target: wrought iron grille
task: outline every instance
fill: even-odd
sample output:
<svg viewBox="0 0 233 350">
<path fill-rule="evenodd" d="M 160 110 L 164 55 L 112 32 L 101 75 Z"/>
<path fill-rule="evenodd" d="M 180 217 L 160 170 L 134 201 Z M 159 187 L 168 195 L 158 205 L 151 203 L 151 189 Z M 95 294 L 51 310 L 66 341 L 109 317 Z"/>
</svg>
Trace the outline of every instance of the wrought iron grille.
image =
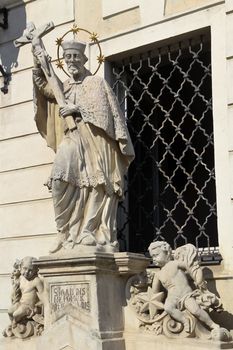
<svg viewBox="0 0 233 350">
<path fill-rule="evenodd" d="M 116 61 L 112 63 L 114 81 L 113 86 L 127 119 L 129 131 L 135 148 L 136 158 L 130 167 L 126 181 L 125 200 L 119 205 L 118 214 L 118 236 L 122 250 L 138 252 L 146 252 L 149 244 L 153 240 L 167 240 L 173 248 L 191 242 L 208 255 L 213 247 L 218 246 L 214 160 L 211 78 L 211 57 L 209 36 L 204 35 L 188 40 L 179 41 L 175 44 L 128 57 L 121 61 Z"/>
</svg>

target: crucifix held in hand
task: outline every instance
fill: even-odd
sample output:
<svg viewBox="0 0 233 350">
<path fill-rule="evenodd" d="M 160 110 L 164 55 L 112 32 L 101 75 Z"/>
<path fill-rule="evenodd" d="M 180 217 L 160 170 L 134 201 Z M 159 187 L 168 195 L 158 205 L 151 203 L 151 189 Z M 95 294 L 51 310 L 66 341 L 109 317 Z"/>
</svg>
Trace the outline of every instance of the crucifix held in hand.
<svg viewBox="0 0 233 350">
<path fill-rule="evenodd" d="M 32 50 L 34 54 L 35 60 L 38 61 L 44 74 L 46 78 L 48 83 L 53 91 L 55 97 L 57 102 L 60 107 L 66 105 L 65 97 L 63 93 L 61 83 L 54 71 L 51 63 L 51 59 L 46 51 L 43 43 L 41 38 L 55 28 L 53 22 L 50 22 L 38 28 L 35 27 L 34 23 L 30 22 L 27 27 L 24 31 L 23 35 L 14 42 L 15 46 L 18 47 L 31 43 L 32 45 Z M 68 128 L 72 131 L 76 129 L 77 127 L 72 116 L 66 116 L 65 119 Z"/>
</svg>

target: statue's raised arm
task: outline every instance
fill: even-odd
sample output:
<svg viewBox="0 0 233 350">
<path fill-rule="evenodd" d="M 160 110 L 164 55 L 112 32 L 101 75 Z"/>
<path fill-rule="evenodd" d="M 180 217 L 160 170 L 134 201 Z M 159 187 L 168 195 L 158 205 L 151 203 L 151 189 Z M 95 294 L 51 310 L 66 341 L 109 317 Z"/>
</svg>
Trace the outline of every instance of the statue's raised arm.
<svg viewBox="0 0 233 350">
<path fill-rule="evenodd" d="M 62 89 L 62 85 L 60 81 L 54 71 L 51 63 L 51 59 L 45 49 L 44 45 L 41 38 L 55 28 L 53 22 L 49 22 L 46 24 L 38 28 L 36 28 L 33 22 L 29 22 L 26 29 L 24 30 L 23 34 L 20 38 L 16 39 L 14 43 L 16 47 L 20 47 L 27 44 L 31 43 L 32 47 L 32 52 L 35 58 L 39 63 L 42 70 L 49 85 L 52 90 L 56 100 L 59 106 L 62 107 L 66 104 L 65 98 Z M 71 131 L 76 129 L 76 125 L 74 121 L 72 116 L 66 114 L 66 118 L 65 118 L 67 126 Z"/>
</svg>

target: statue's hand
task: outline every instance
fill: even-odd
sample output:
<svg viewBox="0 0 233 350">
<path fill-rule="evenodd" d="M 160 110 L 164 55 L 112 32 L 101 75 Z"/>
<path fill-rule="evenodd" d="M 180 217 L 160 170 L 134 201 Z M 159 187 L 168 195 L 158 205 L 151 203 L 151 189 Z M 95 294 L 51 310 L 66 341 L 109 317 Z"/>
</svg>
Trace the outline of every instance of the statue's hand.
<svg viewBox="0 0 233 350">
<path fill-rule="evenodd" d="M 35 67 L 41 67 L 45 70 L 47 70 L 48 67 L 47 67 L 50 62 L 51 62 L 51 58 L 43 48 L 42 48 L 38 45 L 39 46 L 32 47 L 32 51 L 34 59 L 34 63 Z"/>
<path fill-rule="evenodd" d="M 41 65 L 41 61 L 43 54 L 43 52 L 41 48 L 32 48 L 33 57 L 34 61 L 34 66 L 36 67 L 40 67 Z"/>
<path fill-rule="evenodd" d="M 61 109 L 59 111 L 61 116 L 65 118 L 66 117 L 78 112 L 79 112 L 79 110 L 77 106 L 73 104 L 69 104 L 71 103 L 68 104 L 59 108 Z"/>
<path fill-rule="evenodd" d="M 200 284 L 197 285 L 197 288 L 201 290 L 203 292 L 207 291 L 208 290 L 207 287 L 207 283 L 204 279 Z"/>
</svg>

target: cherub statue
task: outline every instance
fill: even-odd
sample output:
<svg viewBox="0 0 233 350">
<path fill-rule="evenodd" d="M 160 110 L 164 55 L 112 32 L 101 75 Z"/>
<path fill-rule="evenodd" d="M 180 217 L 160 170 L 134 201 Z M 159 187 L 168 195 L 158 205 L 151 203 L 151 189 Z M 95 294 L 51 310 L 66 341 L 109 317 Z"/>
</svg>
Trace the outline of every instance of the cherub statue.
<svg viewBox="0 0 233 350">
<path fill-rule="evenodd" d="M 198 264 L 197 249 L 191 244 L 187 244 L 176 249 L 173 256 L 171 247 L 167 242 L 161 241 L 157 241 L 151 243 L 148 249 L 155 265 L 161 269 L 152 274 L 150 269 L 150 273 L 132 276 L 127 283 L 126 290 L 126 295 L 129 305 L 133 308 L 140 323 L 140 328 L 158 335 L 163 334 L 168 337 L 193 337 L 223 341 L 227 341 L 231 340 L 230 333 L 212 320 L 208 312 L 214 310 L 219 312 L 223 310 L 221 302 L 219 298 L 208 290 L 206 281 L 204 279 L 202 270 Z"/>
<path fill-rule="evenodd" d="M 150 244 L 148 249 L 155 265 L 161 268 L 157 275 L 153 277 L 152 289 L 154 293 L 158 293 L 161 289 L 161 284 L 167 291 L 167 297 L 164 306 L 164 310 L 175 320 L 183 324 L 186 332 L 190 332 L 190 326 L 189 319 L 184 316 L 182 310 L 186 309 L 194 316 L 212 330 L 219 329 L 219 325 L 212 321 L 208 313 L 201 306 L 201 295 L 207 292 L 211 298 L 205 298 L 209 305 L 202 305 L 207 307 L 211 304 L 217 304 L 219 307 L 219 302 L 215 295 L 207 291 L 206 283 L 203 277 L 202 269 L 200 267 L 197 260 L 197 254 L 196 249 L 192 244 L 188 244 L 175 250 L 174 260 L 172 260 L 172 250 L 168 242 L 158 241 Z M 188 273 L 193 280 L 197 288 L 193 290 L 189 283 L 186 272 Z"/>
<path fill-rule="evenodd" d="M 38 328 L 38 324 L 43 324 L 43 283 L 41 279 L 38 275 L 38 268 L 32 264 L 35 258 L 31 257 L 24 257 L 21 261 L 17 261 L 14 265 L 14 270 L 11 277 L 12 278 L 13 290 L 11 299 L 12 303 L 11 307 L 8 310 L 8 314 L 12 324 L 3 333 L 4 336 L 14 336 L 22 338 L 33 335 L 35 332 L 34 328 Z"/>
</svg>

